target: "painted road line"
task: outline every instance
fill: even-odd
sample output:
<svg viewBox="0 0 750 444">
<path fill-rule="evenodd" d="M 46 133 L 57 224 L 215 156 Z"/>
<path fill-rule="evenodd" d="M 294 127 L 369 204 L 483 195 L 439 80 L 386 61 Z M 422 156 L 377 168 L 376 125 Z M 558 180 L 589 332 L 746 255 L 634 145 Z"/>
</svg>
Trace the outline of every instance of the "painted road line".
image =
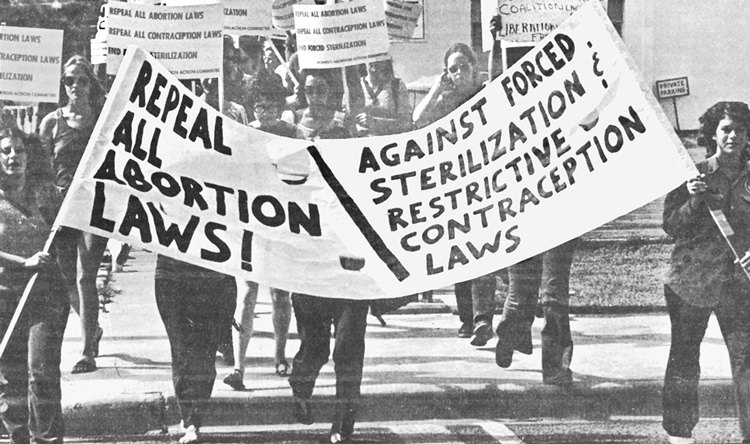
<svg viewBox="0 0 750 444">
<path fill-rule="evenodd" d="M 523 441 L 503 423 L 486 421 L 487 422 L 476 422 L 473 424 L 485 430 L 485 432 L 491 436 L 501 444 L 523 444 Z"/>
</svg>

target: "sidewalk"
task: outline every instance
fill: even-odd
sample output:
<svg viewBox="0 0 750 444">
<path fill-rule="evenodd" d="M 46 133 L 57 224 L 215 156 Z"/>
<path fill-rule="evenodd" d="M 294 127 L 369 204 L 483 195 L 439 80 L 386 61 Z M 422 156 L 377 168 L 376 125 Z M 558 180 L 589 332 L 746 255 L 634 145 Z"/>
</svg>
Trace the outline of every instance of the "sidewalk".
<svg viewBox="0 0 750 444">
<path fill-rule="evenodd" d="M 386 314 L 387 327 L 382 327 L 374 317 L 369 318 L 360 421 L 478 418 L 530 418 L 537 417 L 604 418 L 615 415 L 661 415 L 661 384 L 669 348 L 669 321 L 666 314 L 622 316 L 571 316 L 575 352 L 573 360 L 575 385 L 571 392 L 542 384 L 539 342 L 543 320 L 534 324 L 534 355 L 515 354 L 511 369 L 500 369 L 494 362 L 495 338 L 482 348 L 472 347 L 467 339 L 457 339 L 458 317 L 450 313 Z M 153 290 L 155 255 L 135 249 L 123 273 L 112 274 L 114 287 L 121 290 L 99 319 L 104 332 L 100 347 L 99 371 L 75 376 L 69 372 L 79 356 L 81 347 L 79 319 L 72 313 L 63 345 L 63 405 L 68 436 L 141 433 L 165 428 L 178 422 L 171 380 L 169 344 L 156 308 Z M 213 393 L 213 407 L 204 425 L 260 425 L 291 423 L 291 391 L 285 378 L 276 377 L 273 366 L 273 342 L 268 294 L 260 295 L 254 335 L 250 343 L 245 381 L 248 392 L 234 392 L 221 381 L 231 369 L 217 361 L 218 376 Z M 702 350 L 702 416 L 735 415 L 728 357 L 718 326 L 713 317 Z M 318 422 L 328 422 L 335 388 L 332 361 L 322 370 L 313 399 Z M 293 322 L 286 354 L 290 361 L 300 345 Z M 453 295 L 437 292 L 435 298 L 455 307 Z"/>
</svg>

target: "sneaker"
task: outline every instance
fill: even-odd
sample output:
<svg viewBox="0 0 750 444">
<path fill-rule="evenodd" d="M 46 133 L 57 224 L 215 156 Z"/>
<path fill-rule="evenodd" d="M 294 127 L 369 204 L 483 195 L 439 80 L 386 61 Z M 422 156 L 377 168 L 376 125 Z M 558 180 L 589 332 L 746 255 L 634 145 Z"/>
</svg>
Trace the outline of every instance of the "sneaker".
<svg viewBox="0 0 750 444">
<path fill-rule="evenodd" d="M 469 322 L 464 322 L 460 328 L 458 330 L 458 337 L 461 338 L 470 338 L 472 337 L 474 328 L 473 323 Z"/>
<path fill-rule="evenodd" d="M 192 444 L 199 443 L 201 439 L 200 428 L 192 424 L 187 427 L 184 427 L 184 422 L 181 422 L 180 427 L 181 431 L 185 434 L 179 439 L 179 444 Z"/>
<path fill-rule="evenodd" d="M 696 442 L 694 438 L 680 437 L 668 435 L 667 440 L 668 444 L 695 444 Z"/>
<path fill-rule="evenodd" d="M 244 378 L 243 373 L 239 369 L 235 369 L 232 373 L 228 374 L 223 380 L 224 383 L 230 386 L 233 390 L 238 391 L 244 391 L 245 389 L 243 380 Z"/>
<path fill-rule="evenodd" d="M 479 347 L 484 346 L 491 340 L 494 336 L 491 325 L 485 321 L 481 321 L 477 323 L 473 331 L 474 337 L 471 342 L 471 345 Z"/>
</svg>

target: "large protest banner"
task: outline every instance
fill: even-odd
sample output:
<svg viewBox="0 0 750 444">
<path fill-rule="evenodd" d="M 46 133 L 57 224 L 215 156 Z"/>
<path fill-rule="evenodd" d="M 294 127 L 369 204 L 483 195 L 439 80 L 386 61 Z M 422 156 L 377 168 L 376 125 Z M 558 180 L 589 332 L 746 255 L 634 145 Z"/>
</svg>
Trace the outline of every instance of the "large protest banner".
<svg viewBox="0 0 750 444">
<path fill-rule="evenodd" d="M 386 23 L 388 30 L 389 36 L 400 39 L 410 39 L 413 35 L 422 12 L 422 5 L 417 3 L 399 0 L 385 0 L 385 7 Z"/>
<path fill-rule="evenodd" d="M 327 5 L 302 5 L 298 4 L 293 6 L 300 68 L 329 68 L 340 67 L 380 60 L 388 59 L 389 44 L 383 0 L 354 0 L 346 3 Z"/>
<path fill-rule="evenodd" d="M 398 137 L 381 137 L 320 143 L 313 155 L 351 217 L 391 271 L 394 279 L 428 281 L 435 288 L 511 265 L 585 233 L 662 196 L 696 173 L 696 169 L 638 71 L 600 4 L 590 1 L 513 67 L 448 116 L 427 127 Z"/>
<path fill-rule="evenodd" d="M 282 138 L 244 127 L 223 117 L 194 96 L 148 54 L 134 47 L 128 51 L 57 223 L 143 246 L 164 254 L 283 289 L 324 296 L 362 299 L 399 296 L 474 278 L 538 254 L 658 198 L 695 174 L 695 167 L 632 62 L 600 6 L 594 2 L 584 7 L 511 69 L 454 112 L 424 129 L 396 135 L 359 139 L 304 141 Z"/>
<path fill-rule="evenodd" d="M 483 51 L 489 51 L 492 47 L 492 37 L 487 26 L 490 20 L 494 15 L 499 14 L 502 19 L 502 29 L 497 38 L 514 42 L 539 42 L 551 32 L 588 0 L 554 0 L 541 2 L 533 0 L 482 0 L 481 7 L 481 14 L 483 27 L 482 32 L 482 43 Z M 602 6 L 607 7 L 607 0 L 601 0 Z"/>
<path fill-rule="evenodd" d="M 219 3 L 179 6 L 158 6 L 113 2 L 109 4 L 108 21 L 108 35 L 107 74 L 116 74 L 128 46 L 134 44 L 148 51 L 171 71 L 177 78 L 186 79 L 218 76 L 221 71 L 223 52 L 222 42 L 223 32 L 223 6 Z"/>
<path fill-rule="evenodd" d="M 4 26 L 0 26 L 0 99 L 5 100 L 33 102 L 57 102 L 59 97 L 63 31 L 59 30 Z"/>
</svg>

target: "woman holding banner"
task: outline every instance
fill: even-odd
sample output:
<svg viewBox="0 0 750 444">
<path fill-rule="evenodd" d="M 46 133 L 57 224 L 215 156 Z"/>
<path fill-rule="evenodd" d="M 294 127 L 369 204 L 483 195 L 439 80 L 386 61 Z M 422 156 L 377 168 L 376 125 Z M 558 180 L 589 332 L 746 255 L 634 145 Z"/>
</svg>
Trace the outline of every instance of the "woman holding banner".
<svg viewBox="0 0 750 444">
<path fill-rule="evenodd" d="M 49 160 L 38 141 L 23 134 L 15 125 L 15 118 L 0 113 L 0 234 L 0 327 L 4 335 L 12 327 L 13 333 L 0 359 L 0 415 L 12 443 L 46 442 L 62 444 L 64 430 L 61 404 L 60 369 L 62 340 L 70 309 L 62 279 L 51 255 L 44 251 L 60 200 L 59 195 L 54 188 L 48 165 Z M 39 272 L 16 326 L 11 326 L 12 317 L 27 284 L 35 272 Z"/>
<path fill-rule="evenodd" d="M 444 72 L 435 82 L 428 93 L 415 109 L 413 119 L 417 127 L 423 127 L 436 121 L 452 112 L 480 91 L 484 86 L 478 75 L 477 57 L 470 47 L 462 43 L 456 43 L 447 50 L 444 56 Z M 489 275 L 473 281 L 457 282 L 454 287 L 461 326 L 458 331 L 458 337 L 470 339 L 473 335 L 472 345 L 483 346 L 492 338 L 492 321 L 495 308 L 495 293 L 494 276 Z M 472 285 L 475 289 L 472 295 Z"/>
<path fill-rule="evenodd" d="M 105 94 L 94 75 L 90 64 L 82 56 L 73 56 L 64 64 L 61 82 L 66 104 L 45 117 L 40 126 L 40 133 L 47 152 L 52 155 L 55 178 L 54 182 L 64 197 L 67 192 L 77 167 L 84 152 L 104 102 Z M 70 297 L 70 305 L 80 318 L 83 341 L 82 358 L 73 366 L 72 373 L 83 373 L 95 371 L 99 345 L 103 332 L 99 325 L 99 300 L 96 285 L 97 272 L 107 245 L 107 239 L 62 226 L 56 233 L 54 245 L 57 256 L 57 261 Z"/>
<path fill-rule="evenodd" d="M 743 102 L 719 102 L 711 107 L 700 117 L 701 131 L 699 142 L 707 147 L 707 159 L 697 165 L 700 175 L 668 194 L 664 203 L 663 229 L 676 240 L 664 292 L 671 323 L 671 347 L 665 375 L 663 395 L 663 425 L 670 443 L 695 443 L 691 436 L 699 418 L 698 388 L 700 373 L 700 348 L 711 312 L 716 314 L 729 354 L 743 443 L 750 443 L 750 287 L 746 273 L 750 268 L 750 178 L 748 142 L 750 127 L 750 108 Z M 715 223 L 710 213 L 714 211 L 722 211 L 734 232 L 731 248 L 723 234 L 727 229 Z M 737 264 L 733 249 L 744 256 Z"/>
<path fill-rule="evenodd" d="M 365 337 L 369 301 L 331 298 L 296 293 L 291 296 L 301 343 L 299 351 L 295 356 L 289 381 L 294 395 L 294 416 L 297 421 L 304 424 L 312 424 L 314 420 L 309 402 L 320 370 L 329 359 L 330 349 L 331 325 L 335 330 L 335 344 L 333 352 L 334 368 L 336 379 L 336 393 L 335 416 L 332 424 L 330 442 L 335 443 L 349 442 L 353 432 L 360 395 L 365 347 Z M 298 128 L 298 138 L 313 139 L 347 138 L 351 135 L 344 125 L 345 115 L 334 108 L 339 104 L 335 87 L 342 78 L 333 76 L 332 70 L 304 70 L 301 79 L 302 88 L 308 107 L 294 113 Z"/>
</svg>

